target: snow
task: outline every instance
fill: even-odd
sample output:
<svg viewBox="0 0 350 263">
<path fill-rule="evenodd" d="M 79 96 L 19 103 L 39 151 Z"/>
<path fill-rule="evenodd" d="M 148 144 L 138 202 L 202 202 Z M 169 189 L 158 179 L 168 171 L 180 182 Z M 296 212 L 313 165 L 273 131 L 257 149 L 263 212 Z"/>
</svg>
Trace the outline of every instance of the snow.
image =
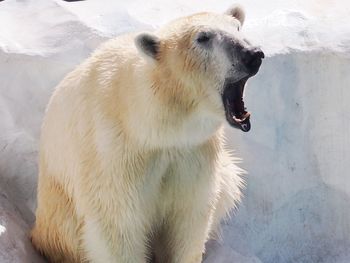
<svg viewBox="0 0 350 263">
<path fill-rule="evenodd" d="M 267 56 L 259 74 L 249 81 L 245 101 L 252 114 L 252 130 L 247 134 L 227 128 L 230 145 L 243 160 L 242 167 L 249 172 L 244 200 L 234 217 L 223 225 L 223 242 L 209 241 L 205 263 L 235 262 L 240 263 L 311 262 L 343 263 L 350 261 L 350 181 L 348 177 L 350 166 L 350 105 L 350 74 L 350 3 L 346 0 L 308 0 L 266 1 L 242 0 L 238 2 L 246 9 L 247 19 L 243 29 L 249 39 L 263 48 Z M 149 1 L 133 0 L 126 1 L 96 0 L 69 2 L 58 0 L 7 0 L 0 3 L 0 129 L 0 262 L 42 262 L 32 247 L 27 237 L 27 232 L 34 219 L 36 189 L 38 141 L 41 122 L 46 104 L 55 85 L 105 39 L 125 32 L 139 30 L 152 30 L 177 17 L 199 11 L 212 11 L 221 12 L 231 5 L 232 1 L 203 0 L 199 2 L 186 0 L 170 1 L 153 0 Z"/>
</svg>

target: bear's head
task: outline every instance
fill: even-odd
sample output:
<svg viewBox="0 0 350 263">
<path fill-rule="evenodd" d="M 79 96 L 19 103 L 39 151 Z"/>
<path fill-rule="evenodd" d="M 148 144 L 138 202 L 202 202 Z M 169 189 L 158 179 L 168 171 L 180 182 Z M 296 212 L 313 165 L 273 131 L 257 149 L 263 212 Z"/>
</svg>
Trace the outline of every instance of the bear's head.
<svg viewBox="0 0 350 263">
<path fill-rule="evenodd" d="M 223 14 L 201 13 L 175 20 L 155 33 L 142 33 L 137 36 L 135 42 L 139 50 L 148 58 L 148 63 L 153 63 L 156 72 L 154 78 L 161 78 L 156 74 L 161 72 L 163 80 L 157 82 L 159 92 L 163 89 L 168 94 L 172 94 L 174 101 L 181 102 L 184 108 L 189 105 L 205 108 L 221 118 L 226 118 L 230 125 L 247 132 L 250 128 L 250 115 L 245 109 L 242 97 L 245 84 L 248 78 L 257 73 L 264 57 L 264 53 L 257 47 L 251 45 L 241 32 L 245 17 L 244 11 L 240 7 L 236 6 L 229 9 Z"/>
</svg>

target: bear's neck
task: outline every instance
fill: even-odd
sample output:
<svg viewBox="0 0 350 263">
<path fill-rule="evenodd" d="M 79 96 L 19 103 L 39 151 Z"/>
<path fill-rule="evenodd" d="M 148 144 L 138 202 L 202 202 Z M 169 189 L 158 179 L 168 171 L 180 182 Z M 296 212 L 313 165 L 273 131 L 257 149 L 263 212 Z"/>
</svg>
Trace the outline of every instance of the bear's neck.
<svg viewBox="0 0 350 263">
<path fill-rule="evenodd" d="M 128 112 L 127 123 L 126 123 L 130 138 L 137 141 L 140 144 L 154 148 L 171 147 L 186 147 L 201 144 L 211 139 L 217 132 L 222 125 L 221 121 L 207 110 L 199 103 L 201 100 L 200 96 L 206 96 L 197 91 L 195 85 L 199 84 L 172 77 L 172 75 L 161 72 L 143 72 L 142 76 L 152 76 L 149 78 L 143 78 L 142 82 L 133 86 L 136 90 L 131 93 L 136 94 L 133 99 L 133 103 L 126 106 L 133 107 L 137 106 L 136 110 L 129 108 Z"/>
</svg>

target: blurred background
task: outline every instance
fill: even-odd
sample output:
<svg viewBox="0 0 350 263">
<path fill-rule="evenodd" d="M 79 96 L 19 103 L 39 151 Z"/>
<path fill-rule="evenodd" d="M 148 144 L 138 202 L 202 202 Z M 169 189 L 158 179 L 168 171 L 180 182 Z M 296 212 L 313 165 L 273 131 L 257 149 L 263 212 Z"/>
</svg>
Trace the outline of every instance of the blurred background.
<svg viewBox="0 0 350 263">
<path fill-rule="evenodd" d="M 0 263 L 43 262 L 31 246 L 26 234 L 34 219 L 37 171 L 38 142 L 41 122 L 47 102 L 54 88 L 63 77 L 90 54 L 100 43 L 111 37 L 130 31 L 155 29 L 174 18 L 200 11 L 224 12 L 232 3 L 240 3 L 246 11 L 246 20 L 243 31 L 253 43 L 261 46 L 267 56 L 258 75 L 249 80 L 244 100 L 252 113 L 252 129 L 248 134 L 227 127 L 226 132 L 230 146 L 242 160 L 241 167 L 248 171 L 243 201 L 234 217 L 223 225 L 223 242 L 209 241 L 205 263 L 350 263 L 350 2 L 346 0 L 264 0 L 211 1 L 177 0 L 122 1 L 110 0 L 65 1 L 57 0 L 6 0 L 0 2 Z"/>
</svg>

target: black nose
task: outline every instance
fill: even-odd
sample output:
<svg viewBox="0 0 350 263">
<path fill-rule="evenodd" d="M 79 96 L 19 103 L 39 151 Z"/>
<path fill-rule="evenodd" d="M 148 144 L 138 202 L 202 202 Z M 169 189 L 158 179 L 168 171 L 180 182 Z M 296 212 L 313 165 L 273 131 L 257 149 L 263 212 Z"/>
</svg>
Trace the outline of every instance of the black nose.
<svg viewBox="0 0 350 263">
<path fill-rule="evenodd" d="M 258 49 L 243 49 L 242 52 L 242 61 L 248 70 L 255 74 L 259 68 L 262 62 L 262 60 L 265 56 L 262 50 Z"/>
<path fill-rule="evenodd" d="M 259 50 L 256 50 L 254 55 L 257 57 L 262 59 L 266 57 L 265 56 L 262 50 L 258 49 Z"/>
</svg>

